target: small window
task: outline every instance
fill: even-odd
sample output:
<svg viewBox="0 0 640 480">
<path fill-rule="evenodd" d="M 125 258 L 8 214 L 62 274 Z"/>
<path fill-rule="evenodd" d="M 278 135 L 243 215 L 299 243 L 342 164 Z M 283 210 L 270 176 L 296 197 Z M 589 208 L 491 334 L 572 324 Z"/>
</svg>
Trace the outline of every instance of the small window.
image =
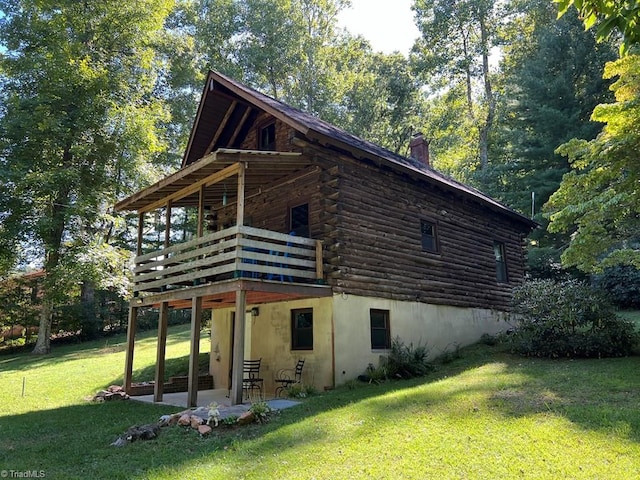
<svg viewBox="0 0 640 480">
<path fill-rule="evenodd" d="M 276 134 L 275 123 L 272 123 L 259 129 L 259 150 L 274 151 L 276 150 Z"/>
<path fill-rule="evenodd" d="M 494 242 L 494 252 L 496 264 L 496 277 L 498 282 L 504 283 L 508 282 L 507 269 L 504 243 L 498 242 Z"/>
<path fill-rule="evenodd" d="M 313 309 L 295 309 L 291 311 L 292 350 L 313 350 Z"/>
<path fill-rule="evenodd" d="M 390 337 L 389 310 L 370 309 L 370 316 L 371 338 L 371 349 L 390 349 L 391 345 Z"/>
<path fill-rule="evenodd" d="M 290 213 L 290 231 L 295 233 L 296 236 L 309 237 L 309 204 L 305 203 L 291 208 Z"/>
<path fill-rule="evenodd" d="M 422 220 L 421 225 L 422 247 L 423 251 L 438 253 L 438 248 L 436 224 L 428 221 Z"/>
</svg>

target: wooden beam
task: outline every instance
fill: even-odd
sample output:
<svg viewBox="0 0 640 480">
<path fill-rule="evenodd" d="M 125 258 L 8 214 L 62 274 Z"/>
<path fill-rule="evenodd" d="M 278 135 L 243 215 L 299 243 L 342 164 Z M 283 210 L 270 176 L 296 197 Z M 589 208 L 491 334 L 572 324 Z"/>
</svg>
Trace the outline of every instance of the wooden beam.
<svg viewBox="0 0 640 480">
<path fill-rule="evenodd" d="M 198 212 L 197 237 L 202 237 L 204 228 L 204 211 L 205 195 L 204 190 L 206 186 L 202 185 L 200 187 L 198 203 Z"/>
<path fill-rule="evenodd" d="M 316 279 L 320 280 L 324 278 L 323 273 L 323 244 L 321 240 L 316 240 Z"/>
<path fill-rule="evenodd" d="M 160 307 L 159 311 L 158 326 L 158 332 L 157 351 L 154 388 L 154 402 L 162 402 L 163 398 L 164 377 L 165 371 L 165 363 L 166 343 L 168 323 L 168 315 L 169 305 L 167 302 L 163 302 Z"/>
<path fill-rule="evenodd" d="M 137 246 L 136 251 L 138 256 L 142 254 L 143 233 L 144 223 L 144 212 L 139 212 L 138 217 L 138 221 L 137 242 Z"/>
<path fill-rule="evenodd" d="M 245 196 L 245 187 L 246 181 L 245 177 L 246 165 L 243 163 L 238 163 L 238 174 L 237 197 L 237 226 L 240 227 L 244 225 Z"/>
<path fill-rule="evenodd" d="M 134 351 L 135 335 L 137 324 L 138 307 L 130 306 L 129 313 L 127 335 L 127 348 L 125 361 L 124 384 L 124 388 L 127 393 L 131 393 L 132 378 Z"/>
<path fill-rule="evenodd" d="M 243 379 L 244 350 L 245 336 L 245 322 L 246 294 L 246 290 L 236 290 L 235 318 L 235 323 L 233 343 L 233 361 L 232 378 L 231 403 L 233 405 L 242 404 L 243 391 L 242 387 Z"/>
<path fill-rule="evenodd" d="M 165 221 L 165 226 L 164 247 L 166 248 L 170 246 L 171 222 L 172 204 L 172 200 L 168 199 L 166 204 Z"/>
<path fill-rule="evenodd" d="M 235 100 L 233 100 L 221 122 L 203 156 L 209 154 L 212 150 L 227 124 L 238 102 Z"/>
<path fill-rule="evenodd" d="M 198 383 L 199 365 L 199 353 L 200 333 L 202 306 L 202 297 L 195 297 L 192 299 L 191 318 L 190 351 L 189 362 L 188 393 L 188 407 L 193 407 L 197 406 Z"/>
<path fill-rule="evenodd" d="M 219 182 L 236 174 L 239 170 L 239 166 L 240 164 L 236 163 L 208 176 L 173 193 L 140 209 L 139 212 L 145 212 L 153 210 L 161 206 L 165 205 L 168 200 L 178 200 L 199 191 L 202 186 L 208 186 Z"/>
<path fill-rule="evenodd" d="M 232 146 L 245 123 L 251 111 L 251 107 L 247 107 L 247 108 L 241 119 L 237 125 L 231 137 L 228 142 L 228 145 Z"/>
</svg>

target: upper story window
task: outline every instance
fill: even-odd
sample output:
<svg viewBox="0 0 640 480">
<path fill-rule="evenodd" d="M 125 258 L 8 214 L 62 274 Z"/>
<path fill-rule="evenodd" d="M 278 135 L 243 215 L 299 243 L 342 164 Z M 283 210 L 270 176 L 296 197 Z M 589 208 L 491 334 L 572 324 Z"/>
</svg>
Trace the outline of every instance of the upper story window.
<svg viewBox="0 0 640 480">
<path fill-rule="evenodd" d="M 437 253 L 438 251 L 437 231 L 435 223 L 424 220 L 421 220 L 421 227 L 422 247 L 423 251 Z"/>
<path fill-rule="evenodd" d="M 290 209 L 290 231 L 294 232 L 296 236 L 307 237 L 307 239 L 310 235 L 309 226 L 309 203 L 299 205 L 295 206 Z"/>
<path fill-rule="evenodd" d="M 275 122 L 263 126 L 259 129 L 258 134 L 258 146 L 259 150 L 274 151 L 276 150 L 276 133 Z"/>
<path fill-rule="evenodd" d="M 508 282 L 507 267 L 506 262 L 505 247 L 504 243 L 500 242 L 494 241 L 494 252 L 496 264 L 496 277 L 498 282 L 504 283 Z"/>
</svg>

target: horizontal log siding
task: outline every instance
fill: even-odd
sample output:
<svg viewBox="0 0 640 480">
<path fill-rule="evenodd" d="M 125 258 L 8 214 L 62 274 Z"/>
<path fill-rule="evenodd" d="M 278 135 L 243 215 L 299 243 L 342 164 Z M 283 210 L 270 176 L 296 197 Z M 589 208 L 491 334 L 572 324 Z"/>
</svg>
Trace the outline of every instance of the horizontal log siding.
<svg viewBox="0 0 640 480">
<path fill-rule="evenodd" d="M 521 282 L 525 272 L 523 250 L 525 229 L 514 222 L 475 203 L 426 183 L 397 173 L 342 157 L 339 201 L 336 210 L 337 220 L 336 255 L 329 260 L 334 268 L 331 276 L 337 292 L 466 307 L 508 309 L 512 286 Z M 422 250 L 420 220 L 431 221 L 436 225 L 439 253 L 430 253 Z M 497 283 L 493 241 L 503 242 L 505 246 L 509 283 Z"/>
</svg>

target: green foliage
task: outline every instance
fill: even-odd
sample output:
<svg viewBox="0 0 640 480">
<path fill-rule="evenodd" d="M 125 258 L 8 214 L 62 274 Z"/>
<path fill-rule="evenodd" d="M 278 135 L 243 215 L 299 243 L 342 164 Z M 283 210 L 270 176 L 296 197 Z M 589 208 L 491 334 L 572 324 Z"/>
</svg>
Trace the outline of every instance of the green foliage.
<svg viewBox="0 0 640 480">
<path fill-rule="evenodd" d="M 594 287 L 605 292 L 614 305 L 622 309 L 640 308 L 640 270 L 630 265 L 619 265 L 605 269 L 601 274 L 593 275 L 593 283 Z"/>
<path fill-rule="evenodd" d="M 602 293 L 583 283 L 573 280 L 558 282 L 550 280 L 529 281 L 514 290 L 513 311 L 517 319 L 517 326 L 514 333 L 510 338 L 514 350 L 524 355 L 544 357 L 612 357 L 629 355 L 638 343 L 639 338 L 632 323 L 618 318 Z"/>
<path fill-rule="evenodd" d="M 406 379 L 423 376 L 434 370 L 433 365 L 427 360 L 429 355 L 429 350 L 425 345 L 419 344 L 414 347 L 413 343 L 407 345 L 398 337 L 392 339 L 390 354 L 380 357 L 380 362 L 377 367 L 371 364 L 367 367 L 364 378 L 371 383 L 380 383 L 386 380 L 393 379 Z"/>
<path fill-rule="evenodd" d="M 592 141 L 574 139 L 561 146 L 557 151 L 569 158 L 572 170 L 565 175 L 559 189 L 551 197 L 545 208 L 551 221 L 548 228 L 552 232 L 571 233 L 571 242 L 562 255 L 562 264 L 576 267 L 585 272 L 596 272 L 613 265 L 622 264 L 640 266 L 640 250 L 638 246 L 640 235 L 640 190 L 636 187 L 640 181 L 640 171 L 637 160 L 637 153 L 640 149 L 640 134 L 637 129 L 640 119 L 640 55 L 630 55 L 606 65 L 605 78 L 617 77 L 611 88 L 615 93 L 616 103 L 600 105 L 593 111 L 593 119 L 606 124 L 600 134 Z"/>
<path fill-rule="evenodd" d="M 611 36 L 614 31 L 622 34 L 623 42 L 620 48 L 620 53 L 625 54 L 631 46 L 640 42 L 640 10 L 636 2 L 604 0 L 553 0 L 558 6 L 559 16 L 563 16 L 572 5 L 577 9 L 586 29 L 596 26 L 597 38 L 601 41 Z"/>
<path fill-rule="evenodd" d="M 232 427 L 236 425 L 239 417 L 234 415 L 230 415 L 220 420 L 221 425 L 225 427 Z"/>
<path fill-rule="evenodd" d="M 273 409 L 265 402 L 256 402 L 251 405 L 249 409 L 255 416 L 257 422 L 262 423 L 267 423 L 269 420 L 269 416 L 273 413 Z"/>
</svg>

